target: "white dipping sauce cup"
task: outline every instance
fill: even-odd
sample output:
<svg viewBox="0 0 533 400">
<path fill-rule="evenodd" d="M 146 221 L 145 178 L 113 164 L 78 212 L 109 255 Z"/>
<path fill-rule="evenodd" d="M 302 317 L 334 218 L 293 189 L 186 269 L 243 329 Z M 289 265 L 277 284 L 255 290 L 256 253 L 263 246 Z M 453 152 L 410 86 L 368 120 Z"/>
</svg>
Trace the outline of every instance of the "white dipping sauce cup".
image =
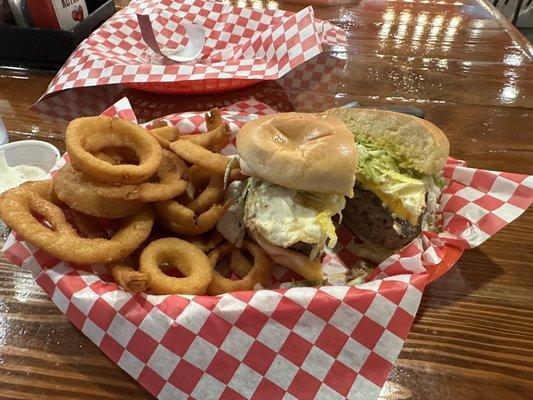
<svg viewBox="0 0 533 400">
<path fill-rule="evenodd" d="M 12 167 L 24 164 L 40 167 L 48 173 L 59 161 L 61 156 L 59 150 L 51 144 L 43 141 L 35 140 L 23 140 L 0 145 L 0 153 L 4 153 L 4 156 L 8 165 Z"/>
<path fill-rule="evenodd" d="M 4 144 L 9 142 L 9 138 L 4 124 L 1 118 L 0 119 L 0 145 L 4 145 Z"/>
</svg>

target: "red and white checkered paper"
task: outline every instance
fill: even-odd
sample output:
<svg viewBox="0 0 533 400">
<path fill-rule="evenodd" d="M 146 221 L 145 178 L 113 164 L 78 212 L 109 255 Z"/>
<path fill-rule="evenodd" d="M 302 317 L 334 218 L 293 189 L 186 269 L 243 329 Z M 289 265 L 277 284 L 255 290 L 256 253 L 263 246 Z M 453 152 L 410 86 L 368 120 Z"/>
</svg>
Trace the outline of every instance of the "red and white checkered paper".
<svg viewBox="0 0 533 400">
<path fill-rule="evenodd" d="M 400 253 L 382 263 L 368 282 L 354 287 L 335 286 L 282 289 L 230 293 L 215 297 L 203 296 L 129 294 L 115 284 L 103 265 L 75 266 L 57 259 L 11 233 L 4 247 L 5 256 L 15 263 L 31 269 L 36 281 L 66 316 L 108 356 L 160 400 L 193 399 L 352 399 L 371 400 L 377 397 L 401 349 L 417 311 L 424 288 L 428 281 L 428 270 L 439 263 L 444 254 L 443 243 L 452 243 L 466 249 L 477 246 L 520 215 L 533 201 L 533 177 L 468 168 L 460 161 L 450 159 L 445 169 L 448 185 L 442 197 L 443 234 L 425 233 Z M 252 101 L 239 103 L 222 111 L 223 116 L 235 131 L 248 117 L 275 112 L 260 102 Z M 325 267 L 335 264 L 352 264 L 356 259 L 351 250 L 355 240 L 346 229 L 339 229 L 339 245 L 324 259 Z M 167 115 L 165 120 L 178 125 L 185 133 L 205 129 L 205 120 L 201 113 Z M 135 121 L 135 117 L 127 100 L 123 99 L 104 113 Z M 231 145 L 225 152 L 233 152 Z"/>
<path fill-rule="evenodd" d="M 234 79 L 267 80 L 279 78 L 297 66 L 320 53 L 324 44 L 333 45 L 345 43 L 346 38 L 343 30 L 326 21 L 315 19 L 312 7 L 308 7 L 296 13 L 279 10 L 241 8 L 204 0 L 187 0 L 183 1 L 169 0 L 135 0 L 113 16 L 87 38 L 72 54 L 50 84 L 44 96 L 57 91 L 77 87 L 125 83 L 193 81 L 219 79 Z M 143 41 L 136 17 L 137 13 L 150 15 L 158 44 L 163 47 L 174 48 L 186 44 L 187 39 L 181 22 L 186 21 L 202 25 L 206 31 L 206 42 L 202 51 L 202 56 L 194 65 L 170 62 L 155 54 Z"/>
</svg>

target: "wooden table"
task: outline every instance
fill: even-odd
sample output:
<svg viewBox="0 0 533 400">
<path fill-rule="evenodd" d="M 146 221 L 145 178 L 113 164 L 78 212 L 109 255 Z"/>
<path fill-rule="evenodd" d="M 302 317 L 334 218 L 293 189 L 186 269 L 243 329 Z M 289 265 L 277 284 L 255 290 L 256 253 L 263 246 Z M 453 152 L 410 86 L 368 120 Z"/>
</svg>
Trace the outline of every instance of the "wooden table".
<svg viewBox="0 0 533 400">
<path fill-rule="evenodd" d="M 516 30 L 485 2 L 480 0 L 410 0 L 370 1 L 352 5 L 317 8 L 315 14 L 347 29 L 349 42 L 348 49 L 339 48 L 329 53 L 346 62 L 340 75 L 333 78 L 324 72 L 314 86 L 298 87 L 295 82 L 265 83 L 239 92 L 213 96 L 163 97 L 119 89 L 115 92 L 92 90 L 89 96 L 109 96 L 109 105 L 114 97 L 127 94 L 146 120 L 158 109 L 173 111 L 208 108 L 210 103 L 218 104 L 251 95 L 275 102 L 283 108 L 310 111 L 357 101 L 365 105 L 410 104 L 423 109 L 428 119 L 441 127 L 450 139 L 453 155 L 477 167 L 533 174 L 533 87 L 532 48 Z M 525 399 L 533 393 L 533 309 L 531 303 L 533 285 L 532 214 L 531 210 L 479 248 L 466 253 L 451 272 L 429 287 L 425 294 L 411 333 L 381 394 L 381 399 Z M 0 399 L 144 399 L 150 396 L 74 328 L 33 281 L 29 273 L 0 259 Z M 38 136 L 61 146 L 65 123 L 26 110 L 45 89 L 53 74 L 46 72 L 0 70 L 0 114 L 13 140 Z M 282 8 L 297 9 L 298 5 L 280 4 Z M 279 3 L 272 1 L 265 4 L 274 8 Z"/>
</svg>

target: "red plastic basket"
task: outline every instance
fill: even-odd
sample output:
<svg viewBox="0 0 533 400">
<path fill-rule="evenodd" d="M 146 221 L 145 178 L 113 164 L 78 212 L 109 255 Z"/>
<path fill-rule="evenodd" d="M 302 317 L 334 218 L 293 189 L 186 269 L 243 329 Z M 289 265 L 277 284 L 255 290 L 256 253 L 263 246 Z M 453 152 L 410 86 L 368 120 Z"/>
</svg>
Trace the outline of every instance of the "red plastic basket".
<svg viewBox="0 0 533 400">
<path fill-rule="evenodd" d="M 134 82 L 124 83 L 126 86 L 143 91 L 161 94 L 204 94 L 225 92 L 245 88 L 261 82 L 261 80 L 239 79 L 208 79 L 204 80 L 183 81 L 169 82 L 154 82 L 138 83 Z"/>
<path fill-rule="evenodd" d="M 425 267 L 429 273 L 429 278 L 428 283 L 431 283 L 439 278 L 451 269 L 453 265 L 457 262 L 464 252 L 464 249 L 449 244 L 445 244 L 446 250 L 445 254 L 442 260 L 439 264 L 432 266 Z"/>
</svg>

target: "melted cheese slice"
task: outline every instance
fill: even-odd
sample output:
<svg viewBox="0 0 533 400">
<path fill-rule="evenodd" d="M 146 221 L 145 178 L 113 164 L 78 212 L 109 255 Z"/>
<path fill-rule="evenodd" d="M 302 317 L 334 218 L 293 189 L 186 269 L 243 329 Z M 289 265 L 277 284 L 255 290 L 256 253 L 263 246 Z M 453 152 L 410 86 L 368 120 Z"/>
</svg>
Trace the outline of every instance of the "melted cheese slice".
<svg viewBox="0 0 533 400">
<path fill-rule="evenodd" d="M 417 225 L 419 216 L 421 215 L 425 207 L 425 197 L 427 189 L 425 184 L 422 180 L 412 179 L 412 184 L 403 184 L 403 187 L 398 188 L 399 183 L 395 186 L 389 186 L 382 184 L 375 184 L 374 182 L 365 180 L 360 175 L 358 178 L 363 188 L 374 192 L 387 207 L 395 214 L 399 217 L 410 222 L 413 225 Z"/>
</svg>

